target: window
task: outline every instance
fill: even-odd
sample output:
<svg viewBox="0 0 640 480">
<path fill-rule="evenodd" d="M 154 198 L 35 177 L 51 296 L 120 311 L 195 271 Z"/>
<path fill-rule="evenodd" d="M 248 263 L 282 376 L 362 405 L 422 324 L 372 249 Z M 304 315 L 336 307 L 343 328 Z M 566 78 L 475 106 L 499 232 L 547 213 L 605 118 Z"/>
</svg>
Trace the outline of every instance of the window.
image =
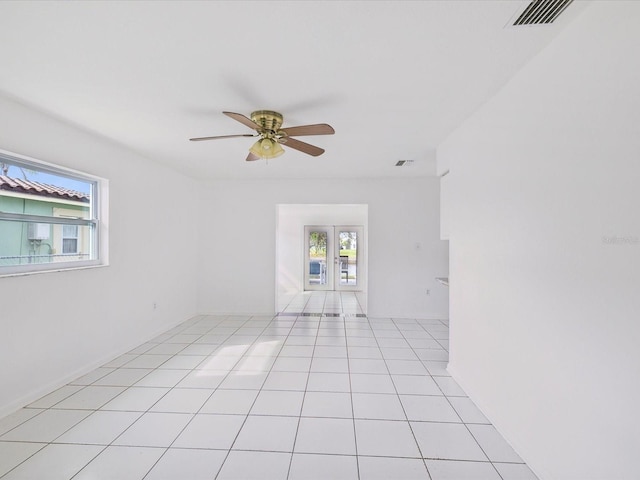
<svg viewBox="0 0 640 480">
<path fill-rule="evenodd" d="M 0 151 L 0 275 L 24 273 L 99 265 L 105 263 L 105 254 L 101 255 L 101 246 L 104 252 L 104 242 L 100 242 L 101 222 L 99 204 L 101 186 L 105 185 L 106 181 L 93 176 L 31 159 L 7 152 Z"/>
<path fill-rule="evenodd" d="M 74 254 L 78 252 L 78 225 L 63 225 L 62 242 L 62 254 Z"/>
</svg>

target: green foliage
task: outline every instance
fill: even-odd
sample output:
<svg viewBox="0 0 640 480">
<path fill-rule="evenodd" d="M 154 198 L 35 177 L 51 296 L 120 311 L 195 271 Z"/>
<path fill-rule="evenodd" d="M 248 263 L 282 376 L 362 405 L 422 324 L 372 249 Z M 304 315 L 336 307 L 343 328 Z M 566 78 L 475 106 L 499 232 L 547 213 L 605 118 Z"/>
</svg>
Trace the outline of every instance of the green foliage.
<svg viewBox="0 0 640 480">
<path fill-rule="evenodd" d="M 311 232 L 309 240 L 310 251 L 310 255 L 316 257 L 326 257 L 327 241 L 327 236 L 326 232 Z"/>
</svg>

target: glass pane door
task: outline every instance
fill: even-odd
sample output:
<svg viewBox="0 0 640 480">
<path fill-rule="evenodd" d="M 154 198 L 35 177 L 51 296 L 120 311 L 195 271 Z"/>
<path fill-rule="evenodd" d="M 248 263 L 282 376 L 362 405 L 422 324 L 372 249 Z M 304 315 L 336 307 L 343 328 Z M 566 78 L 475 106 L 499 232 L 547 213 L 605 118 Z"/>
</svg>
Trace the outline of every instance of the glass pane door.
<svg viewBox="0 0 640 480">
<path fill-rule="evenodd" d="M 333 232 L 332 227 L 320 226 L 322 227 L 305 226 L 305 272 L 304 276 L 305 286 L 305 290 L 333 290 L 332 239 Z"/>
<path fill-rule="evenodd" d="M 357 232 L 353 231 L 339 231 L 338 235 L 339 249 L 339 262 L 340 272 L 339 285 L 357 285 Z"/>
<path fill-rule="evenodd" d="M 336 290 L 359 290 L 361 286 L 359 280 L 362 263 L 361 247 L 362 243 L 362 227 L 357 226 L 335 227 L 335 242 L 337 249 L 334 263 L 336 266 Z"/>
<path fill-rule="evenodd" d="M 364 275 L 364 235 L 362 226 L 338 226 L 325 225 L 321 226 L 305 226 L 304 290 L 328 290 L 361 291 L 365 288 Z"/>
</svg>

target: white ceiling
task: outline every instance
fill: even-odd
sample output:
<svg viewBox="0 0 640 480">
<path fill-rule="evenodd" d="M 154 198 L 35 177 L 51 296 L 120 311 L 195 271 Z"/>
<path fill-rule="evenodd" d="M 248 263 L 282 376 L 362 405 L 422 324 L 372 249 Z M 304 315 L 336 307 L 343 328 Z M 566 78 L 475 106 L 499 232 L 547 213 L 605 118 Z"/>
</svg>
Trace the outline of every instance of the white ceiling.
<svg viewBox="0 0 640 480">
<path fill-rule="evenodd" d="M 417 176 L 434 175 L 435 148 L 449 133 L 505 84 L 509 78 L 540 50 L 585 6 L 574 2 L 552 27 L 507 27 L 528 1 L 488 1 L 256 2 L 0 2 L 0 92 L 115 141 L 146 156 L 201 179 Z M 336 129 L 336 135 L 299 138 L 327 150 L 317 159 L 288 148 L 284 156 L 267 162 L 244 162 L 253 138 L 190 142 L 189 137 L 245 133 L 252 131 L 222 114 L 223 109 L 246 114 L 258 109 L 274 109 L 284 114 L 284 126 L 329 122 Z M 410 168 L 393 166 L 400 159 L 416 160 Z"/>
</svg>

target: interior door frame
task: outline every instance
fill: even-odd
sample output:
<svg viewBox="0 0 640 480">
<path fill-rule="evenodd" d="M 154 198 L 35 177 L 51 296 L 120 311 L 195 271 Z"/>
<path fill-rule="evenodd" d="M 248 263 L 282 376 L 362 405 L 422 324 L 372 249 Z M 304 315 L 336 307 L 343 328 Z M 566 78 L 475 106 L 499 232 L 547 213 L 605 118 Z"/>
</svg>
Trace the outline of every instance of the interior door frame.
<svg viewBox="0 0 640 480">
<path fill-rule="evenodd" d="M 303 246 L 304 255 L 303 268 L 303 291 L 349 291 L 360 292 L 365 290 L 365 256 L 364 225 L 304 225 Z M 339 237 L 340 231 L 357 231 L 356 280 L 356 285 L 341 285 L 341 278 Z M 323 271 L 321 266 L 320 279 L 325 278 L 325 283 L 310 284 L 310 265 L 311 259 L 310 255 L 309 240 L 310 232 L 324 232 L 327 238 L 326 253 L 326 258 Z"/>
</svg>

